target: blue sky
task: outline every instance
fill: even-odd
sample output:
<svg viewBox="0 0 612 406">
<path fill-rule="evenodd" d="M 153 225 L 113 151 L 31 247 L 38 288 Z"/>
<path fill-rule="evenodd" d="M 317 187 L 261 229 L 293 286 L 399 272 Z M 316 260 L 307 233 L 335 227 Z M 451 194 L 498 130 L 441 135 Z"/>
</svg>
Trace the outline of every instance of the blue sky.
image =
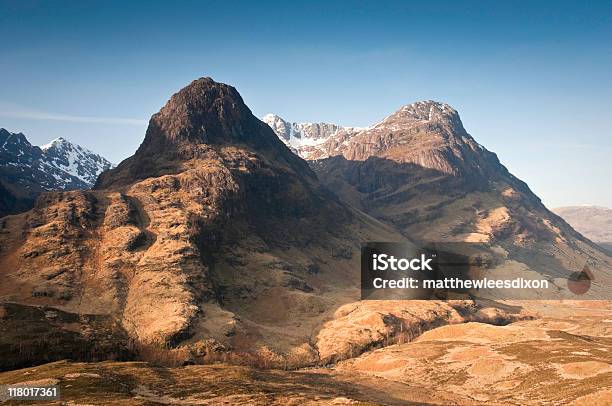
<svg viewBox="0 0 612 406">
<path fill-rule="evenodd" d="M 257 116 L 272 112 L 292 121 L 325 121 L 354 126 L 368 126 L 414 100 L 432 99 L 447 102 L 460 112 L 466 129 L 482 144 L 497 154 L 510 171 L 527 182 L 549 207 L 576 204 L 594 204 L 612 207 L 612 190 L 609 179 L 612 174 L 612 2 L 521 1 L 349 2 L 220 2 L 6 1 L 0 0 L 0 127 L 24 132 L 33 143 L 42 144 L 60 135 L 118 162 L 133 153 L 143 138 L 148 118 L 164 104 L 171 94 L 195 78 L 205 76 L 234 85 Z"/>
</svg>

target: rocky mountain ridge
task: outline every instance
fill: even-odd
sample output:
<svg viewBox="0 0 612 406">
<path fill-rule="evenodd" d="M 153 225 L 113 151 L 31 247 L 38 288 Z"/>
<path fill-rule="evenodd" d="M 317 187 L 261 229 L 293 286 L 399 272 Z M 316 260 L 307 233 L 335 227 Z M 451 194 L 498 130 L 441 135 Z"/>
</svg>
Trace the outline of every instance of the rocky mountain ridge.
<svg viewBox="0 0 612 406">
<path fill-rule="evenodd" d="M 339 125 L 328 123 L 315 123 L 307 122 L 301 123 L 289 122 L 274 114 L 267 114 L 261 120 L 269 125 L 284 143 L 293 151 L 306 160 L 319 155 L 319 147 L 329 139 L 335 137 L 352 134 L 362 129 L 355 127 L 344 127 Z"/>
<path fill-rule="evenodd" d="M 464 129 L 457 111 L 447 104 L 429 100 L 417 102 L 403 106 L 394 113 L 375 124 L 366 128 L 350 127 L 343 127 L 332 124 L 325 124 L 331 131 L 318 132 L 318 136 L 309 137 L 316 140 L 316 151 L 310 150 L 306 151 L 298 150 L 294 151 L 307 160 L 314 161 L 341 155 L 350 160 L 365 160 L 369 157 L 390 154 L 395 150 L 401 150 L 403 162 L 409 162 L 450 174 L 456 174 L 461 170 L 467 172 L 475 168 L 463 168 L 462 164 L 469 164 L 475 160 L 482 160 L 481 156 L 486 149 L 475 141 Z M 288 140 L 287 121 L 270 113 L 264 119 L 282 140 Z M 426 156 L 421 153 L 428 149 L 434 152 L 432 146 L 438 145 L 442 142 L 448 143 L 448 152 L 455 156 Z M 437 137 L 426 141 L 425 145 L 419 145 L 419 140 L 412 135 L 427 131 L 434 133 Z M 410 144 L 412 157 L 407 155 L 407 150 L 402 146 Z"/>
<path fill-rule="evenodd" d="M 14 213 L 30 208 L 33 204 L 35 197 L 42 191 L 87 189 L 92 187 L 100 173 L 110 168 L 112 164 L 104 158 L 80 146 L 73 144 L 61 137 L 54 140 L 48 144 L 40 147 L 32 145 L 23 133 L 11 133 L 4 129 L 0 129 L 0 183 L 6 192 L 0 204 L 0 217 L 5 214 Z"/>
<path fill-rule="evenodd" d="M 481 145 L 466 131 L 456 110 L 447 104 L 433 101 L 423 101 L 406 105 L 378 123 L 355 133 L 334 135 L 317 145 L 317 152 L 309 154 L 309 163 L 322 182 L 342 200 L 392 226 L 412 240 L 426 242 L 462 242 L 488 244 L 501 252 L 500 260 L 506 272 L 523 273 L 537 272 L 547 275 L 553 283 L 563 284 L 562 275 L 580 271 L 586 265 L 598 269 L 604 280 L 609 280 L 612 261 L 603 251 L 546 208 L 524 182 L 512 175 L 494 154 Z M 605 296 L 605 283 L 602 279 L 600 289 Z"/>
</svg>

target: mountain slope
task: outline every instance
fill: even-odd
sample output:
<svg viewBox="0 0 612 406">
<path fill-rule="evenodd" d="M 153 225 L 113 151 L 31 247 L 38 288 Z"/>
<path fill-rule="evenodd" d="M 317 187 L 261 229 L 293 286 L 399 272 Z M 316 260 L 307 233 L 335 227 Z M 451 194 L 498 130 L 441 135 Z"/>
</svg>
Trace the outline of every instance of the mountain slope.
<svg viewBox="0 0 612 406">
<path fill-rule="evenodd" d="M 0 129 L 0 183 L 6 193 L 0 211 L 0 217 L 7 214 L 16 213 L 31 208 L 37 195 L 43 191 L 87 189 L 92 187 L 98 175 L 103 171 L 111 167 L 111 163 L 102 157 L 77 145 L 72 144 L 61 137 L 42 147 L 32 146 L 22 133 L 11 133 L 4 129 Z"/>
<path fill-rule="evenodd" d="M 172 96 L 168 103 L 151 118 L 144 140 L 135 155 L 100 176 L 94 190 L 44 193 L 31 212 L 4 218 L 0 224 L 0 276 L 7 282 L 0 285 L 0 299 L 30 305 L 47 305 L 75 314 L 104 314 L 116 319 L 131 339 L 144 344 L 174 345 L 180 343 L 201 348 L 222 348 L 251 352 L 266 348 L 310 361 L 317 359 L 315 331 L 343 304 L 359 298 L 359 244 L 369 240 L 396 241 L 405 240 L 389 227 L 345 205 L 321 186 L 306 162 L 289 151 L 268 126 L 254 117 L 234 88 L 203 77 Z"/>
<path fill-rule="evenodd" d="M 497 248 L 503 261 L 502 267 L 515 275 L 534 271 L 544 274 L 555 284 L 564 284 L 563 280 L 573 272 L 580 271 L 587 264 L 601 274 L 603 278 L 597 288 L 604 292 L 612 267 L 611 258 L 546 208 L 525 183 L 513 176 L 499 161 L 496 155 L 479 144 L 465 130 L 457 112 L 450 105 L 426 100 L 404 106 L 377 124 L 352 134 L 329 137 L 318 146 L 318 152 L 310 162 L 320 179 L 343 200 L 396 228 L 411 239 L 424 242 L 457 241 L 483 243 Z"/>
<path fill-rule="evenodd" d="M 612 209 L 604 207 L 594 206 L 569 206 L 556 208 L 551 210 L 568 222 L 571 226 L 591 240 L 595 242 L 612 253 Z"/>
</svg>

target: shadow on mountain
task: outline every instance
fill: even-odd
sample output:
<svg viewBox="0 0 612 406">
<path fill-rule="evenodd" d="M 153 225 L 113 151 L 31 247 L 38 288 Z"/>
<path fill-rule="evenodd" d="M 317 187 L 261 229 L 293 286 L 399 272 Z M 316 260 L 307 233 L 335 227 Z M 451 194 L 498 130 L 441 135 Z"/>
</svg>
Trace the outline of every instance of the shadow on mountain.
<svg viewBox="0 0 612 406">
<path fill-rule="evenodd" d="M 10 189 L 0 182 L 0 218 L 7 215 L 16 214 L 29 210 L 34 206 L 35 196 L 21 195 L 14 187 Z"/>
<path fill-rule="evenodd" d="M 467 241 L 484 243 L 502 248 L 505 252 L 505 259 L 524 264 L 530 269 L 552 278 L 567 278 L 573 272 L 580 271 L 585 263 L 598 264 L 601 271 L 608 271 L 612 258 L 602 256 L 598 246 L 574 230 L 562 219 L 547 209 L 525 183 L 510 174 L 492 153 L 487 171 L 464 169 L 453 174 L 449 174 L 413 163 L 404 163 L 389 159 L 371 156 L 365 160 L 348 160 L 341 155 L 309 162 L 322 183 L 340 198 L 378 219 L 393 226 L 412 241 L 423 244 L 439 241 Z"/>
</svg>

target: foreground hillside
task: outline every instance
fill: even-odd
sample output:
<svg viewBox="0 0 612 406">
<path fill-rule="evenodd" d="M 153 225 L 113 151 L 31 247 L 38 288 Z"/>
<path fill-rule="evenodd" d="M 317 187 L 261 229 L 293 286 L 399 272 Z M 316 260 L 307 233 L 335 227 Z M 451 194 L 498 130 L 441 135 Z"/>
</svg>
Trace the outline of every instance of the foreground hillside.
<svg viewBox="0 0 612 406">
<path fill-rule="evenodd" d="M 612 403 L 612 356 L 609 352 L 612 342 L 612 308 L 608 302 L 515 302 L 512 306 L 525 306 L 539 315 L 537 319 L 500 326 L 472 323 L 441 327 L 425 333 L 412 342 L 391 346 L 368 353 L 330 368 L 319 368 L 290 371 L 218 364 L 168 368 L 133 362 L 73 363 L 63 361 L 27 369 L 0 373 L 0 384 L 57 384 L 61 387 L 62 401 L 71 404 L 112 404 L 141 405 L 158 404 L 191 405 L 245 404 L 254 405 L 409 405 L 413 404 L 452 405 L 534 405 L 547 404 L 606 405 Z"/>
</svg>

